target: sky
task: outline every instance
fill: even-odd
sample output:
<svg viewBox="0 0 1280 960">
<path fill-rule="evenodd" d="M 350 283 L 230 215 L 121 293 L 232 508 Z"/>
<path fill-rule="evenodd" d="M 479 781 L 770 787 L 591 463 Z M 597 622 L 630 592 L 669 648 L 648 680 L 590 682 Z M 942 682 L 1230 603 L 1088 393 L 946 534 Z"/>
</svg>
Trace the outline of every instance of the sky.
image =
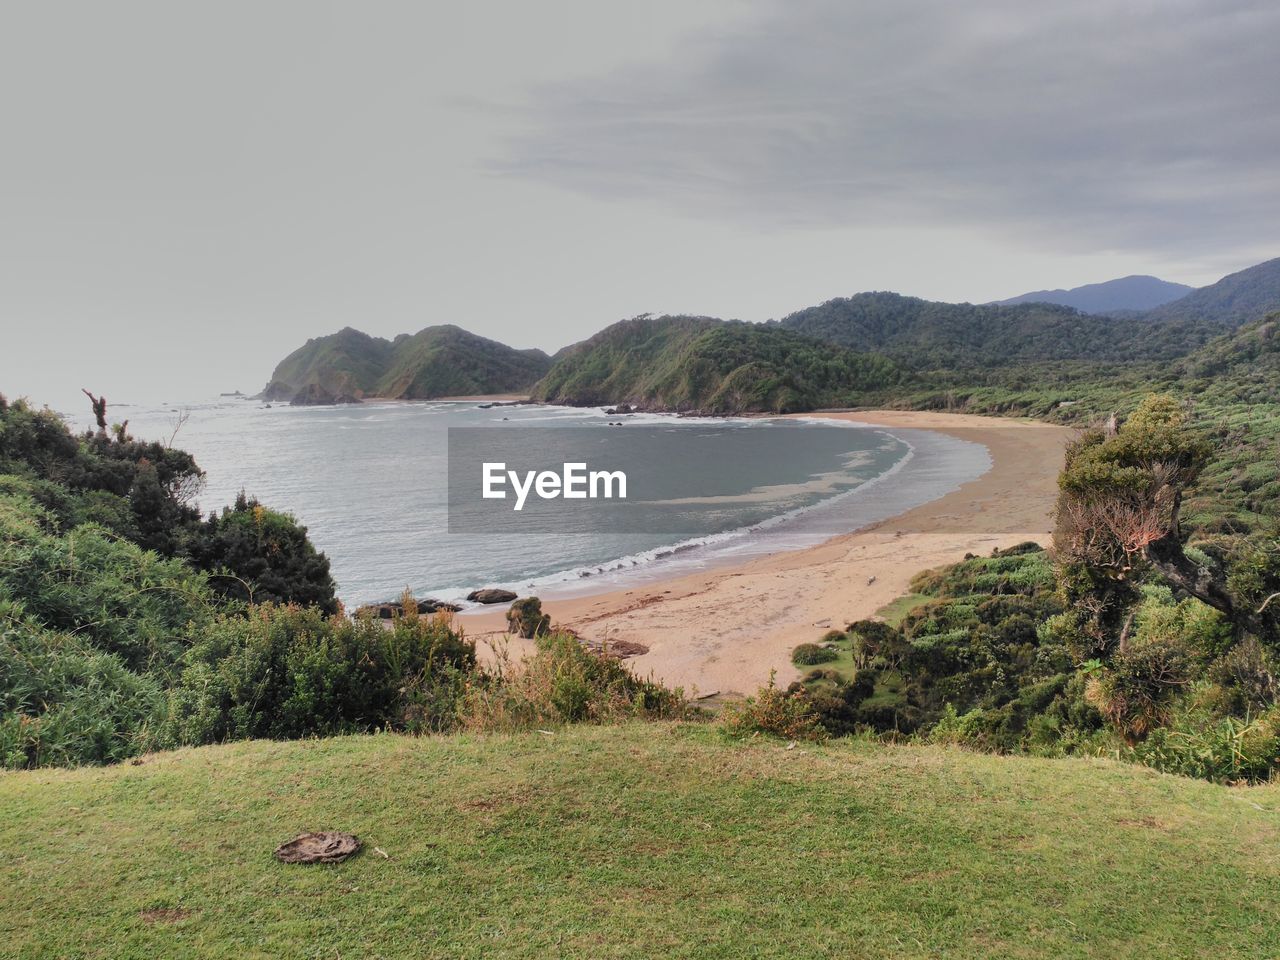
<svg viewBox="0 0 1280 960">
<path fill-rule="evenodd" d="M 228 0 L 211 2 L 5 3 L 0 55 L 0 392 L 67 409 L 85 386 L 116 401 L 192 401 L 224 391 L 261 389 L 276 362 L 305 340 L 349 325 L 383 337 L 448 322 L 520 347 L 557 349 L 635 313 L 688 313 L 761 321 L 859 290 L 891 290 L 932 299 L 977 302 L 1145 272 L 1196 286 L 1280 254 L 1279 4 L 1269 1 L 948 0 L 572 0 L 439 2 Z"/>
</svg>

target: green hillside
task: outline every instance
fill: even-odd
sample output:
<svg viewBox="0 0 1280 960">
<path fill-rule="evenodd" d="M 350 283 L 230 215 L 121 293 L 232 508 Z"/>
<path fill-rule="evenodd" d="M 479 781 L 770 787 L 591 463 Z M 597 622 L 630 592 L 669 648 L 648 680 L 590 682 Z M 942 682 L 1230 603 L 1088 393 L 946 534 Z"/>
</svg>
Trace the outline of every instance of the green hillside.
<svg viewBox="0 0 1280 960">
<path fill-rule="evenodd" d="M 263 393 L 265 399 L 275 401 L 290 401 L 305 389 L 315 387 L 317 396 L 358 399 L 375 392 L 392 354 L 392 344 L 385 339 L 372 337 L 348 326 L 335 334 L 311 339 L 279 363 Z"/>
<path fill-rule="evenodd" d="M 881 292 L 836 299 L 793 313 L 778 322 L 784 328 L 856 350 L 881 352 L 912 370 L 997 367 L 1047 361 L 1080 360 L 1118 362 L 1166 360 L 1184 355 L 1219 332 L 1221 327 L 1184 320 L 1165 324 L 1158 337 L 1132 320 L 1082 314 L 1069 307 L 1043 303 L 974 305 L 945 303 Z"/>
<path fill-rule="evenodd" d="M 1175 322 L 1206 323 L 1222 327 L 1238 327 L 1280 309 L 1280 258 L 1276 258 L 1227 276 L 1213 284 L 1196 290 L 1176 301 L 1139 315 L 1142 319 L 1163 325 Z"/>
<path fill-rule="evenodd" d="M 45 770 L 0 776 L 0 929 L 6 956 L 106 958 L 399 957 L 760 957 L 1273 957 L 1280 949 L 1279 794 L 1274 786 L 1231 789 L 1104 761 L 1009 758 L 936 747 L 885 747 L 854 740 L 796 747 L 768 739 L 735 745 L 701 724 L 561 728 L 548 733 L 420 738 L 380 735 L 297 742 L 257 742 L 180 751 L 106 769 Z M 270 858 L 274 845 L 310 829 L 349 829 L 364 840 L 364 852 L 338 867 L 282 866 Z"/>
<path fill-rule="evenodd" d="M 439 325 L 389 341 L 346 328 L 333 335 L 312 339 L 278 364 L 262 394 L 265 399 L 310 403 L 327 403 L 359 400 L 369 396 L 420 400 L 445 396 L 526 391 L 552 365 L 549 357 L 540 350 L 517 350 L 450 325 Z"/>
<path fill-rule="evenodd" d="M 893 364 L 885 359 L 836 348 L 775 327 L 697 317 L 641 317 L 615 324 L 564 354 L 534 390 L 535 399 L 574 405 L 626 403 L 640 409 L 706 413 L 783 412 L 857 403 L 863 391 L 885 387 L 898 377 Z"/>
<path fill-rule="evenodd" d="M 377 386 L 377 395 L 402 399 L 428 399 L 436 397 L 515 392 L 526 390 L 550 368 L 550 358 L 540 350 L 516 350 L 495 341 L 480 337 L 453 325 L 429 327 L 413 335 L 403 335 L 395 340 L 390 361 Z"/>
</svg>

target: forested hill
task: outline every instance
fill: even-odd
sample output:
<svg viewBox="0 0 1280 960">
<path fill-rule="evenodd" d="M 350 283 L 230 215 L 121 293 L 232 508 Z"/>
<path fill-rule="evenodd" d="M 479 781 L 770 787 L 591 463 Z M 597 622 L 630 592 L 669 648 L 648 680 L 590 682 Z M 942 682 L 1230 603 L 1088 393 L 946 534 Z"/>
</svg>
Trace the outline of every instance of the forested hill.
<svg viewBox="0 0 1280 960">
<path fill-rule="evenodd" d="M 772 326 L 685 316 L 641 317 L 616 323 L 566 352 L 534 390 L 535 400 L 576 405 L 626 403 L 638 409 L 705 413 L 784 412 L 858 403 L 863 391 L 885 388 L 897 380 L 896 366 L 884 357 L 854 353 Z"/>
<path fill-rule="evenodd" d="M 1107 398 L 1121 382 L 1157 378 L 1188 369 L 1182 362 L 1223 335 L 1280 309 L 1280 258 L 1246 269 L 1153 310 L 1099 315 L 1052 303 L 980 304 L 935 302 L 888 292 L 861 293 L 800 310 L 776 322 L 753 324 L 689 316 L 641 317 L 618 323 L 550 358 L 540 350 L 517 350 L 453 326 L 437 326 L 390 341 L 349 329 L 309 341 L 279 364 L 264 393 L 268 399 L 307 403 L 352 402 L 372 395 L 417 400 L 454 395 L 530 392 L 538 400 L 582 405 L 626 403 L 641 409 L 708 412 L 769 412 L 872 403 L 894 405 L 981 404 L 985 409 L 1043 411 L 1068 400 L 1083 412 L 1105 395 L 1087 388 L 1106 385 Z"/>
<path fill-rule="evenodd" d="M 348 327 L 332 335 L 312 339 L 279 363 L 263 393 L 264 399 L 308 403 L 354 402 L 370 396 L 404 399 L 429 399 L 445 396 L 525 392 L 551 367 L 551 359 L 542 350 L 518 350 L 448 324 L 398 336 L 394 341 L 373 337 Z"/>
<path fill-rule="evenodd" d="M 389 340 L 372 337 L 349 326 L 334 334 L 310 339 L 277 365 L 263 393 L 264 398 L 270 400 L 302 400 L 308 395 L 318 399 L 327 397 L 329 402 L 342 398 L 356 399 L 374 393 L 390 359 L 393 347 Z"/>
<path fill-rule="evenodd" d="M 1082 314 L 1070 307 L 1042 303 L 973 305 L 936 302 L 879 291 L 837 299 L 790 314 L 779 322 L 782 327 L 856 350 L 880 352 L 914 370 L 993 366 L 1041 361 L 1082 360 L 1130 361 L 1174 359 L 1203 344 L 1222 329 L 1205 321 L 1169 323 L 1159 336 L 1131 319 Z"/>
<path fill-rule="evenodd" d="M 1276 258 L 1227 276 L 1212 285 L 1198 289 L 1178 300 L 1140 315 L 1142 319 L 1165 325 L 1175 322 L 1211 324 L 1219 329 L 1234 328 L 1259 319 L 1280 309 L 1280 258 Z"/>
</svg>

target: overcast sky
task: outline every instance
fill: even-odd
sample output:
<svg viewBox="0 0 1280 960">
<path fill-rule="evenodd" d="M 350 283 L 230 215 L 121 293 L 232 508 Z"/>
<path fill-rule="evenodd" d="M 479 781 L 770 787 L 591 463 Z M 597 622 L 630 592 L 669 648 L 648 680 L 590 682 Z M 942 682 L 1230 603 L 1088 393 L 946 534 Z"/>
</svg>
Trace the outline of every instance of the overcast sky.
<svg viewBox="0 0 1280 960">
<path fill-rule="evenodd" d="M 518 346 L 556 349 L 636 312 L 687 312 L 760 320 L 862 289 L 889 289 L 935 299 L 980 301 L 1142 272 L 1197 285 L 1280 253 L 1279 3 L 1212 0 L 1006 2 L 799 0 L 543 0 L 528 2 L 18 2 L 0 6 L 0 391 L 65 407 L 84 385 L 120 400 L 191 400 L 226 389 L 259 390 L 276 362 L 304 340 L 349 325 L 384 337 L 447 321 Z"/>
</svg>

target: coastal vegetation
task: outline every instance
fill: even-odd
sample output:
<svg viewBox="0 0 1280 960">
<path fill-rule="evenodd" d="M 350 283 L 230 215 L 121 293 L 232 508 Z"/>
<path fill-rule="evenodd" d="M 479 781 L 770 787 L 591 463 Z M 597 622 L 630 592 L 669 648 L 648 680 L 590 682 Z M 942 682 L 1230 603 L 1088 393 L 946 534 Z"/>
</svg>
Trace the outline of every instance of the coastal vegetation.
<svg viewBox="0 0 1280 960">
<path fill-rule="evenodd" d="M 1234 335 L 1280 310 L 1280 259 L 1264 262 L 1148 310 L 1110 310 L 1096 315 L 1056 303 L 951 304 L 884 292 L 861 293 L 797 311 L 775 322 L 754 324 L 691 316 L 641 316 L 617 323 L 551 357 L 539 351 L 518 351 L 449 325 L 386 341 L 349 329 L 310 341 L 279 364 L 264 393 L 266 398 L 328 403 L 378 396 L 424 399 L 441 396 L 530 391 L 537 400 L 574 405 L 625 405 L 636 410 L 693 413 L 779 413 L 848 406 L 941 409 L 1028 415 L 1075 423 L 1131 407 L 1153 388 L 1197 397 L 1206 384 L 1222 396 L 1252 387 L 1253 396 L 1274 403 L 1275 375 L 1234 366 L 1224 377 L 1213 371 Z"/>
<path fill-rule="evenodd" d="M 1280 688 L 1276 660 L 1280 634 L 1280 527 L 1273 515 L 1246 531 L 1226 531 L 1222 524 L 1189 525 L 1181 507 L 1213 458 L 1213 449 L 1174 397 L 1151 396 L 1117 426 L 1087 431 L 1067 450 L 1052 554 L 1031 543 L 918 575 L 910 586 L 916 598 L 896 623 L 862 621 L 821 639 L 831 661 L 810 670 L 788 690 L 832 734 L 872 732 L 1007 752 L 1119 756 L 1163 770 L 1228 782 L 1270 780 L 1280 763 Z"/>
<path fill-rule="evenodd" d="M 151 750 L 248 738 L 312 737 L 381 729 L 422 732 L 513 726 L 515 718 L 546 723 L 681 715 L 681 695 L 637 679 L 611 661 L 552 631 L 534 601 L 519 607 L 523 631 L 539 634 L 540 652 L 522 674 L 478 667 L 474 645 L 452 622 L 449 611 L 423 617 L 413 596 L 404 596 L 387 623 L 370 611 L 348 618 L 336 600 L 327 562 L 294 520 L 242 494 L 234 505 L 203 520 L 190 502 L 201 482 L 200 468 L 188 454 L 168 446 L 134 440 L 124 428 L 73 435 L 54 413 L 0 398 L 0 671 L 0 766 L 13 768 L 118 762 Z M 541 671 L 547 683 L 530 686 Z"/>
</svg>

